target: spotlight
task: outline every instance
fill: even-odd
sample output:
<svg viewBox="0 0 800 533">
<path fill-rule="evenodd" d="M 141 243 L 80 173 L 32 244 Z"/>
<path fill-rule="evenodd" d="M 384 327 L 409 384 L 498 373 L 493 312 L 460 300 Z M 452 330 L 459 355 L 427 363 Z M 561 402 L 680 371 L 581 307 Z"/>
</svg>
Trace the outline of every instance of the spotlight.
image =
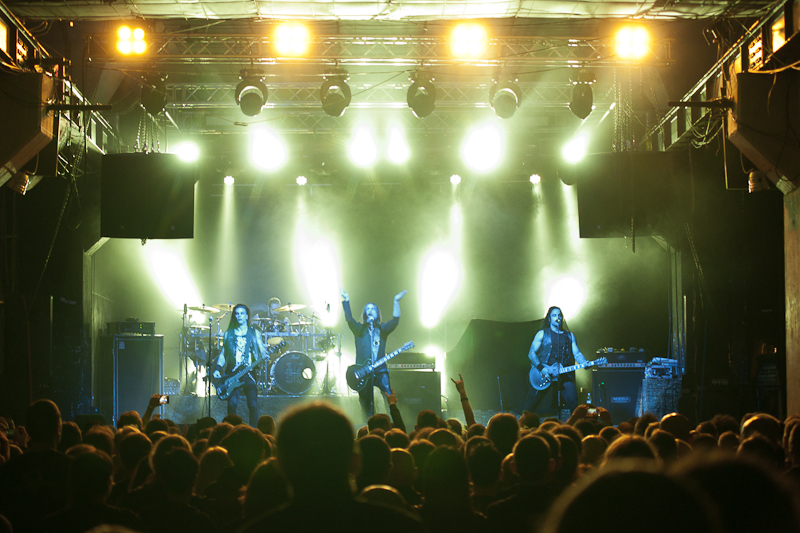
<svg viewBox="0 0 800 533">
<path fill-rule="evenodd" d="M 244 69 L 240 75 L 242 81 L 236 86 L 235 97 L 235 101 L 240 107 L 242 112 L 248 116 L 257 116 L 266 104 L 268 96 L 268 91 L 261 76 L 249 73 Z"/>
<path fill-rule="evenodd" d="M 122 25 L 117 29 L 116 36 L 116 48 L 119 53 L 123 55 L 141 55 L 145 53 L 147 49 L 147 44 L 144 39 L 146 34 L 142 28 L 132 28 L 126 25 Z"/>
<path fill-rule="evenodd" d="M 578 134 L 565 144 L 562 149 L 562 156 L 569 164 L 575 164 L 581 161 L 585 157 L 588 145 L 588 137 L 584 134 Z"/>
<path fill-rule="evenodd" d="M 146 78 L 143 83 L 141 91 L 140 100 L 142 106 L 151 115 L 156 116 L 164 110 L 166 102 L 166 75 L 162 76 L 157 76 L 153 78 Z"/>
<path fill-rule="evenodd" d="M 309 39 L 309 31 L 305 25 L 298 23 L 283 23 L 278 26 L 274 36 L 275 46 L 277 55 L 282 56 L 299 57 L 304 55 L 308 49 Z"/>
<path fill-rule="evenodd" d="M 251 133 L 250 156 L 251 162 L 258 168 L 270 172 L 280 169 L 288 160 L 288 152 L 287 147 L 283 140 L 271 130 L 263 129 L 257 129 Z"/>
<path fill-rule="evenodd" d="M 235 182 L 234 176 L 228 175 L 224 177 L 223 181 L 225 185 L 233 185 Z"/>
<path fill-rule="evenodd" d="M 455 27 L 451 36 L 451 50 L 455 58 L 472 59 L 479 58 L 484 56 L 487 47 L 488 39 L 486 31 L 483 27 L 475 23 L 461 23 Z"/>
<path fill-rule="evenodd" d="M 432 82 L 434 78 L 429 78 L 421 74 L 416 74 L 412 79 L 413 84 L 409 87 L 407 95 L 407 102 L 413 113 L 418 118 L 423 118 L 428 116 L 435 110 L 436 93 L 436 89 Z"/>
<path fill-rule="evenodd" d="M 407 162 L 410 157 L 410 149 L 402 132 L 399 128 L 391 128 L 389 135 L 389 145 L 387 151 L 388 158 L 392 163 L 401 164 Z"/>
<path fill-rule="evenodd" d="M 349 148 L 349 154 L 351 159 L 358 167 L 365 168 L 372 166 L 377 160 L 378 155 L 376 143 L 372 132 L 367 126 L 357 127 Z"/>
<path fill-rule="evenodd" d="M 521 90 L 514 82 L 495 82 L 489 92 L 490 104 L 495 111 L 496 115 L 502 118 L 507 119 L 512 117 L 519 105 L 521 97 Z"/>
<path fill-rule="evenodd" d="M 320 89 L 320 99 L 323 111 L 327 114 L 334 117 L 341 117 L 350 103 L 351 99 L 351 91 L 346 82 L 346 76 L 342 75 L 335 75 L 328 78 L 326 77 Z"/>
<path fill-rule="evenodd" d="M 296 184 L 300 186 L 303 186 L 307 184 L 307 179 L 306 177 L 301 175 L 296 178 Z"/>
<path fill-rule="evenodd" d="M 198 146 L 194 142 L 188 141 L 180 143 L 175 147 L 173 151 L 182 161 L 191 163 L 196 161 L 199 159 L 200 151 Z"/>
<path fill-rule="evenodd" d="M 461 178 L 459 175 L 455 174 L 451 176 L 450 179 L 451 184 L 455 185 L 459 185 L 460 184 L 462 179 Z"/>
<path fill-rule="evenodd" d="M 615 44 L 617 55 L 620 59 L 635 60 L 643 58 L 649 52 L 649 34 L 643 27 L 628 27 L 620 30 L 616 35 Z"/>
<path fill-rule="evenodd" d="M 579 118 L 583 120 L 590 114 L 593 109 L 593 95 L 591 86 L 596 80 L 594 75 L 582 68 L 571 82 L 574 84 L 572 99 L 569 105 L 570 110 Z"/>
<path fill-rule="evenodd" d="M 537 174 L 532 174 L 530 177 L 530 182 L 534 185 L 536 185 L 540 183 L 541 181 L 541 176 Z"/>
<path fill-rule="evenodd" d="M 503 146 L 504 140 L 502 132 L 496 124 L 491 124 L 473 128 L 468 134 L 461 147 L 462 158 L 471 169 L 481 172 L 487 172 L 497 167 L 500 163 L 504 155 L 504 151 Z"/>
</svg>

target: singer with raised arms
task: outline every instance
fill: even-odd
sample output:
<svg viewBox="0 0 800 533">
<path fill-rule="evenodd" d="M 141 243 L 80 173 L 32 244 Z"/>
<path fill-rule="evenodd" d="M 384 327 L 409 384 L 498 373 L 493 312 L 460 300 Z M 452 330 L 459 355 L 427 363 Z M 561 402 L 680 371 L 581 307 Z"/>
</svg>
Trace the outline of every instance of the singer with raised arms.
<svg viewBox="0 0 800 533">
<path fill-rule="evenodd" d="M 360 364 L 379 360 L 384 357 L 387 338 L 398 326 L 401 312 L 399 302 L 409 291 L 404 290 L 393 297 L 393 317 L 387 322 L 381 323 L 380 309 L 373 303 L 366 304 L 362 312 L 362 322 L 356 321 L 352 315 L 349 295 L 343 287 L 341 291 L 343 310 L 348 326 L 354 335 L 356 350 L 356 363 Z M 378 387 L 386 396 L 392 393 L 387 366 L 383 364 L 376 368 L 367 386 L 358 392 L 362 413 L 366 419 L 374 413 L 374 387 Z"/>
</svg>

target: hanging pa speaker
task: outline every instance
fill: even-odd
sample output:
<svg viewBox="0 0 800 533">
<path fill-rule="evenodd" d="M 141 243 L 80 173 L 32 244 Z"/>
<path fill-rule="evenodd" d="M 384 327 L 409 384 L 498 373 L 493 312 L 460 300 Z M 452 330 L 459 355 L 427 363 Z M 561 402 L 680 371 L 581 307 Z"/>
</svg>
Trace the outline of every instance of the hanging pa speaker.
<svg viewBox="0 0 800 533">
<path fill-rule="evenodd" d="M 101 178 L 101 236 L 107 237 L 147 239 L 193 238 L 194 208 L 194 189 L 196 181 L 196 168 L 194 164 L 182 161 L 177 155 L 154 153 L 128 153 L 124 154 L 110 154 L 103 156 Z"/>
</svg>

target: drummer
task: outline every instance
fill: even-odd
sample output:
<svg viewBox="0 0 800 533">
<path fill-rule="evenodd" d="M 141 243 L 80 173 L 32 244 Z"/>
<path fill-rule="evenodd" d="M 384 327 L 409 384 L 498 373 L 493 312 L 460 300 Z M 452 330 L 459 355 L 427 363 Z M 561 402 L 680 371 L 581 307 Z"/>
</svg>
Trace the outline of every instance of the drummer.
<svg viewBox="0 0 800 533">
<path fill-rule="evenodd" d="M 281 316 L 281 314 L 278 310 L 281 306 L 281 301 L 277 297 L 273 297 L 268 302 L 268 313 L 267 317 L 269 320 L 268 329 L 271 331 L 289 331 L 290 323 L 289 318 L 285 316 Z"/>
</svg>

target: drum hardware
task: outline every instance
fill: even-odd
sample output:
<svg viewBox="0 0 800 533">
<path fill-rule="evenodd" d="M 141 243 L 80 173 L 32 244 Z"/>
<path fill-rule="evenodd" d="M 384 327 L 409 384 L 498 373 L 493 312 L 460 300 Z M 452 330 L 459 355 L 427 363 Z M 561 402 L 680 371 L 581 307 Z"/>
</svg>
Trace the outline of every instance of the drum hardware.
<svg viewBox="0 0 800 533">
<path fill-rule="evenodd" d="M 274 311 L 279 312 L 295 312 L 299 310 L 307 308 L 309 306 L 302 304 L 287 304 L 286 306 L 279 307 Z"/>
<path fill-rule="evenodd" d="M 208 313 L 217 313 L 221 310 L 216 306 L 210 306 L 202 305 L 200 306 L 192 306 L 188 307 L 188 310 L 201 312 Z"/>
</svg>

